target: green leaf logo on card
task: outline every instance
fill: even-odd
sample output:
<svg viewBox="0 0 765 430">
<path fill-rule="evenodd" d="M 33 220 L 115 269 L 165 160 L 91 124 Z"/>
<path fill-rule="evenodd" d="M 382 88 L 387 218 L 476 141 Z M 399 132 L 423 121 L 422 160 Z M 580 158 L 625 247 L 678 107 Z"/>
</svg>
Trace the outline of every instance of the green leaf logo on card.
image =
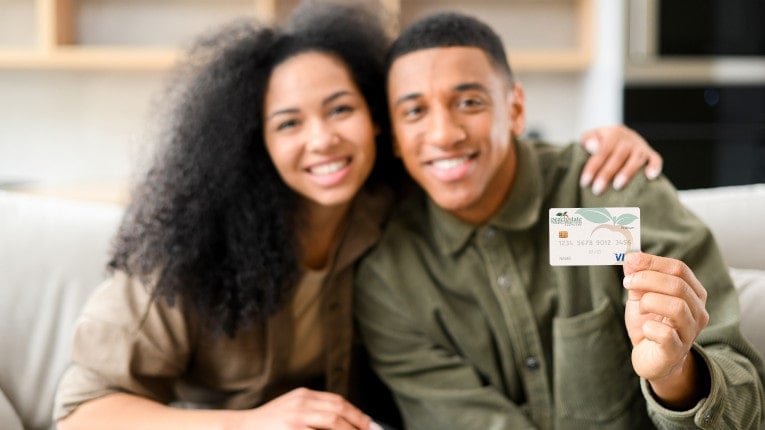
<svg viewBox="0 0 765 430">
<path fill-rule="evenodd" d="M 617 233 L 623 236 L 626 240 L 627 250 L 629 250 L 633 241 L 633 237 L 629 225 L 639 218 L 635 215 L 627 213 L 621 214 L 615 217 L 605 208 L 580 208 L 574 213 L 581 216 L 588 221 L 600 225 L 594 228 L 590 234 L 590 238 L 597 231 L 603 229 Z"/>
</svg>

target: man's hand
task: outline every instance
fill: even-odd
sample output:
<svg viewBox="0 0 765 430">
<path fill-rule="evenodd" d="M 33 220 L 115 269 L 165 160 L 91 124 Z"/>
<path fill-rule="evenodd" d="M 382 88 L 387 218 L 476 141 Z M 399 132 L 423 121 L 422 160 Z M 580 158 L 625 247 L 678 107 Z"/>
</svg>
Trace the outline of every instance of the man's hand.
<svg viewBox="0 0 765 430">
<path fill-rule="evenodd" d="M 628 291 L 625 315 L 626 327 L 633 346 L 632 363 L 637 374 L 647 379 L 655 393 L 666 406 L 676 409 L 684 409 L 691 406 L 706 394 L 703 389 L 706 369 L 690 351 L 694 341 L 708 323 L 709 315 L 705 308 L 707 293 L 688 266 L 678 260 L 641 253 L 633 253 L 627 255 L 624 267 L 624 286 Z"/>
<path fill-rule="evenodd" d="M 654 179 L 659 176 L 662 170 L 663 159 L 640 135 L 625 126 L 617 125 L 618 126 L 603 127 L 583 133 L 580 142 L 591 155 L 584 167 L 580 179 L 581 187 L 586 187 L 593 183 L 593 192 L 597 195 L 603 192 L 608 185 L 613 179 L 613 187 L 618 190 L 627 185 L 641 167 L 645 166 L 645 174 L 650 179 Z"/>
</svg>

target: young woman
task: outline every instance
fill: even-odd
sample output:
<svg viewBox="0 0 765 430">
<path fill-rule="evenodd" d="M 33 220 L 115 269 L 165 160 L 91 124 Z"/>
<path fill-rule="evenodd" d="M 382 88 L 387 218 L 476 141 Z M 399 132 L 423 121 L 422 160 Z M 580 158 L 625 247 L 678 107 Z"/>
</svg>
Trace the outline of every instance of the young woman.
<svg viewBox="0 0 765 430">
<path fill-rule="evenodd" d="M 168 93 L 172 112 L 152 168 L 136 190 L 116 238 L 111 261 L 112 277 L 96 291 L 83 312 L 75 335 L 72 364 L 61 380 L 55 414 L 60 429 L 112 428 L 117 429 L 265 428 L 370 429 L 376 426 L 360 407 L 362 387 L 352 321 L 352 280 L 355 263 L 376 241 L 393 199 L 390 191 L 403 174 L 391 155 L 382 71 L 383 58 L 389 39 L 377 13 L 359 7 L 314 4 L 298 9 L 285 31 L 240 23 L 200 42 L 179 74 L 181 82 Z M 600 131 L 613 165 L 629 170 L 626 154 L 650 154 L 644 141 L 629 136 L 617 146 L 629 152 L 612 151 L 615 142 L 625 139 L 624 129 Z M 593 169 L 607 172 L 609 164 L 600 159 Z"/>
</svg>

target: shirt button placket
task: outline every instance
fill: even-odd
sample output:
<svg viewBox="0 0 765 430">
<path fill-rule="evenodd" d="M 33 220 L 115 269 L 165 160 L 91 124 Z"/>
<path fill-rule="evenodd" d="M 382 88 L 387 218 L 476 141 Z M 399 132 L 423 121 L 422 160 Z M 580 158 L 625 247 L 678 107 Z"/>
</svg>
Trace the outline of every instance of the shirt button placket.
<svg viewBox="0 0 765 430">
<path fill-rule="evenodd" d="M 526 358 L 525 363 L 526 366 L 528 370 L 534 371 L 538 370 L 540 368 L 540 364 L 538 359 L 534 356 L 530 356 Z"/>
</svg>

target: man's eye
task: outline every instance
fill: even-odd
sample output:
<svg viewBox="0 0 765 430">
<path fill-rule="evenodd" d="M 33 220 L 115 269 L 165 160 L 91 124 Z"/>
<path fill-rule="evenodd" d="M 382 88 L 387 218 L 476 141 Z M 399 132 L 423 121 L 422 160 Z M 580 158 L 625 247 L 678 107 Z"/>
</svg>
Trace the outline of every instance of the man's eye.
<svg viewBox="0 0 765 430">
<path fill-rule="evenodd" d="M 420 106 L 415 106 L 408 108 L 404 109 L 403 113 L 403 117 L 406 119 L 415 119 L 419 117 L 424 111 L 424 109 Z"/>
<path fill-rule="evenodd" d="M 468 109 L 475 109 L 480 108 L 484 106 L 483 100 L 476 98 L 467 98 L 459 101 L 458 106 L 459 108 Z"/>
</svg>

